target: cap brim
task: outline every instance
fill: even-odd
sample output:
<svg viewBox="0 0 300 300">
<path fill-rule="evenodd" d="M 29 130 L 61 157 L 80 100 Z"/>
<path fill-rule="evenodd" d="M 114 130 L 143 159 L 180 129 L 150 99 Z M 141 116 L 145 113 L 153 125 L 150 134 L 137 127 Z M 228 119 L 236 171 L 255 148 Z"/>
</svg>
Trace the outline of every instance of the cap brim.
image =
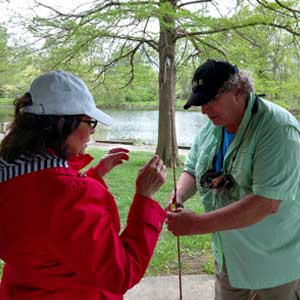
<svg viewBox="0 0 300 300">
<path fill-rule="evenodd" d="M 110 126 L 112 124 L 113 120 L 110 116 L 99 109 L 95 109 L 88 115 L 91 117 L 95 119 L 102 124 L 106 126 Z"/>
<path fill-rule="evenodd" d="M 192 106 L 201 106 L 209 102 L 212 99 L 210 99 L 201 92 L 196 92 L 198 93 L 192 93 L 192 94 L 188 100 L 183 107 L 185 109 L 187 109 L 191 107 Z"/>
</svg>

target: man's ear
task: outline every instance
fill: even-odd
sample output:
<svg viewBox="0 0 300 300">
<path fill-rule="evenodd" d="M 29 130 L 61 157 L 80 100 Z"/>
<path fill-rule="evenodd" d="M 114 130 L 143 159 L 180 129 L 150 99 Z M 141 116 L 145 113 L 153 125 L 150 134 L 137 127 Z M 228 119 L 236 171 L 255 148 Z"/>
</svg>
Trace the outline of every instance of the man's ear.
<svg viewBox="0 0 300 300">
<path fill-rule="evenodd" d="M 235 93 L 234 93 L 236 97 L 241 97 L 243 93 L 243 90 L 240 88 L 236 88 L 235 91 Z"/>
</svg>

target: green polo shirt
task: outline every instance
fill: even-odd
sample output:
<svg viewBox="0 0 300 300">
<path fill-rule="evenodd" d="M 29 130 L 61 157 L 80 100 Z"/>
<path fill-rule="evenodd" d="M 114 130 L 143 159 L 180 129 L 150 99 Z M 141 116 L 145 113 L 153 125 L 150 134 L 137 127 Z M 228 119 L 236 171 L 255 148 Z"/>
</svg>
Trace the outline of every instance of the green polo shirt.
<svg viewBox="0 0 300 300">
<path fill-rule="evenodd" d="M 251 95 L 240 126 L 226 153 L 223 164 L 225 170 L 233 175 L 234 185 L 230 190 L 213 190 L 200 187 L 200 178 L 205 171 L 212 167 L 212 161 L 221 140 L 221 127 L 214 126 L 210 121 L 200 130 L 185 161 L 185 171 L 195 176 L 198 190 L 206 211 L 211 211 L 237 201 L 249 194 L 256 194 L 267 198 L 280 200 L 281 204 L 278 211 L 259 222 L 243 229 L 222 231 L 213 234 L 213 253 L 220 271 L 223 265 L 223 257 L 225 258 L 229 279 L 233 287 L 248 289 L 262 289 L 281 285 L 300 278 L 300 127 L 298 122 L 290 113 L 278 106 L 263 99 L 258 99 L 258 110 L 253 112 L 255 97 Z"/>
</svg>

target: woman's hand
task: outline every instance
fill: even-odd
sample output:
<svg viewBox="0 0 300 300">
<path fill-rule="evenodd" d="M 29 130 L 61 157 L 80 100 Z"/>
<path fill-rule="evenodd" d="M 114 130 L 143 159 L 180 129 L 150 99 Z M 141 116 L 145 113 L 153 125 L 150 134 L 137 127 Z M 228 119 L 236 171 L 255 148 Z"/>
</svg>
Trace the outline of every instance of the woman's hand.
<svg viewBox="0 0 300 300">
<path fill-rule="evenodd" d="M 149 161 L 139 172 L 136 181 L 136 193 L 150 198 L 153 198 L 154 195 L 164 183 L 166 179 L 166 168 L 161 159 L 155 154 Z"/>
<path fill-rule="evenodd" d="M 94 169 L 99 177 L 102 177 L 112 169 L 116 166 L 122 164 L 124 160 L 128 161 L 129 159 L 129 150 L 124 148 L 113 148 L 108 151 L 108 152 L 99 162 L 94 168 Z"/>
</svg>

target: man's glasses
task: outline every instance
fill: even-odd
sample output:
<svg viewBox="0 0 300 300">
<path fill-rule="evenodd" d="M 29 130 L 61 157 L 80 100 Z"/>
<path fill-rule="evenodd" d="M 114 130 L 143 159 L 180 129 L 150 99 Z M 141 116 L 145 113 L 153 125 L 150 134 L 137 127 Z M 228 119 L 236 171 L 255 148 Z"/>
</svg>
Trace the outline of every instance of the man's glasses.
<svg viewBox="0 0 300 300">
<path fill-rule="evenodd" d="M 96 120 L 85 120 L 81 119 L 80 122 L 83 122 L 88 124 L 92 129 L 96 128 L 98 121 Z"/>
</svg>

